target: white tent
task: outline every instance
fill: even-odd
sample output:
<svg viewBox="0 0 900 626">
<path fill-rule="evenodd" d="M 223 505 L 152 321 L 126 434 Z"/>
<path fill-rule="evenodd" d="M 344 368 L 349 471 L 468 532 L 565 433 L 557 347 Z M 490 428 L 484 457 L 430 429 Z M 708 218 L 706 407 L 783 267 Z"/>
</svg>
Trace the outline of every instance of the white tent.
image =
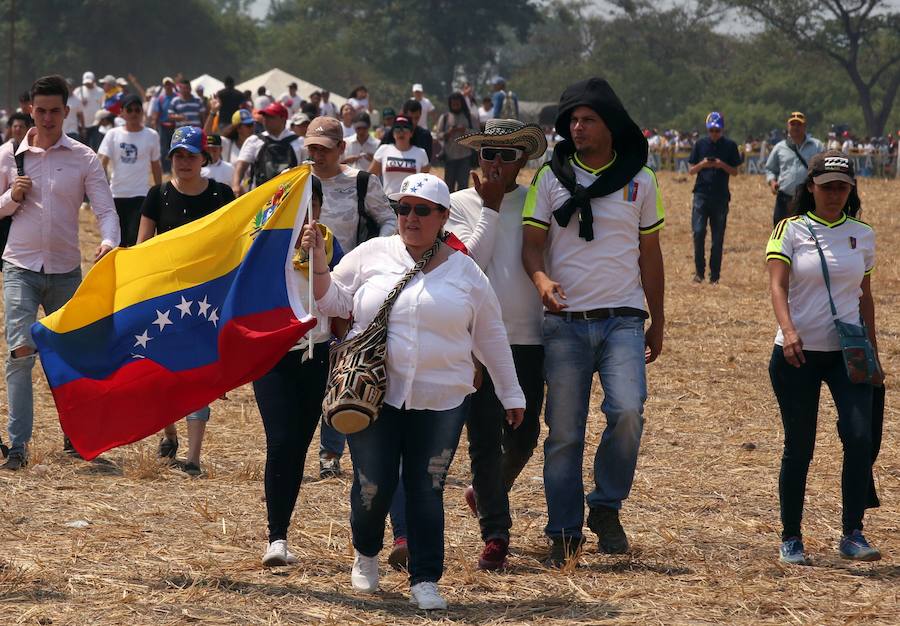
<svg viewBox="0 0 900 626">
<path fill-rule="evenodd" d="M 190 81 L 192 91 L 196 92 L 198 85 L 202 85 L 204 90 L 204 94 L 208 97 L 224 88 L 224 83 L 216 78 L 208 74 L 204 74 Z"/>
<path fill-rule="evenodd" d="M 259 87 L 264 85 L 269 93 L 277 98 L 282 94 L 288 92 L 288 85 L 293 82 L 297 83 L 299 95 L 306 100 L 312 92 L 322 90 L 323 88 L 310 83 L 277 68 L 274 68 L 262 74 L 236 85 L 236 89 L 243 91 L 249 89 L 255 98 Z M 329 100 L 339 107 L 346 102 L 346 98 L 332 92 Z"/>
</svg>

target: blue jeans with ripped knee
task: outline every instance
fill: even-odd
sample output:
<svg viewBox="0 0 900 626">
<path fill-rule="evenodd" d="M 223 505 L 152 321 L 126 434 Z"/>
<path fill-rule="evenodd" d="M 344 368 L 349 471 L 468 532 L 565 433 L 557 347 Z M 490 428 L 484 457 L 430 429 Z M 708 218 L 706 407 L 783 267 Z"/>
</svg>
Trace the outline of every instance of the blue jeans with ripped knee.
<svg viewBox="0 0 900 626">
<path fill-rule="evenodd" d="M 467 415 L 469 402 L 467 398 L 461 405 L 449 410 L 410 410 L 384 405 L 377 420 L 364 430 L 347 437 L 354 466 L 354 477 L 351 493 L 351 527 L 354 548 L 366 556 L 376 556 L 383 547 L 385 522 L 400 475 L 401 462 L 403 467 L 402 478 L 405 495 L 410 584 L 438 581 L 442 575 L 444 558 L 444 523 L 443 496 L 444 482 L 456 450 Z"/>
</svg>

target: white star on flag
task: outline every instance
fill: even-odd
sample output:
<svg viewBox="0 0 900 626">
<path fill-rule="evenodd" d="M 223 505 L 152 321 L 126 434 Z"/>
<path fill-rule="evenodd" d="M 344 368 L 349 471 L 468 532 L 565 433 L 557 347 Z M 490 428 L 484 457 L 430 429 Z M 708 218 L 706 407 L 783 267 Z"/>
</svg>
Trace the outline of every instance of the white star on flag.
<svg viewBox="0 0 900 626">
<path fill-rule="evenodd" d="M 134 345 L 134 347 L 140 346 L 146 349 L 147 344 L 152 338 L 148 334 L 148 330 L 145 330 L 142 335 L 135 335 L 136 342 Z"/>
<path fill-rule="evenodd" d="M 191 306 L 193 303 L 193 301 L 187 301 L 182 294 L 181 299 L 181 304 L 174 307 L 181 311 L 181 318 L 191 315 Z"/>
<path fill-rule="evenodd" d="M 218 309 L 217 308 L 212 310 L 208 317 L 208 321 L 212 322 L 213 323 L 216 328 L 217 326 L 217 322 L 219 318 L 217 314 Z"/>
<path fill-rule="evenodd" d="M 166 325 L 171 325 L 174 323 L 169 320 L 170 309 L 163 313 L 157 309 L 157 319 L 152 323 L 159 326 L 159 330 L 162 331 Z"/>
<path fill-rule="evenodd" d="M 198 305 L 200 309 L 199 314 L 207 318 L 207 312 L 211 305 L 208 303 L 206 294 L 203 299 L 204 300 L 198 301 Z"/>
</svg>

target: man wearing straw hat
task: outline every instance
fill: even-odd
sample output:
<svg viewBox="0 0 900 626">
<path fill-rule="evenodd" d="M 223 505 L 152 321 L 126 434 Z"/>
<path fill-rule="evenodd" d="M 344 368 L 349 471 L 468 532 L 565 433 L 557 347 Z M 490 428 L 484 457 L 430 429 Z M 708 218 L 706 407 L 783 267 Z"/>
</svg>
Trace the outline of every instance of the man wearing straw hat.
<svg viewBox="0 0 900 626">
<path fill-rule="evenodd" d="M 656 359 L 662 350 L 664 315 L 664 272 L 658 234 L 664 223 L 664 209 L 654 173 L 645 166 L 649 147 L 645 138 L 605 79 L 594 78 L 569 86 L 562 95 L 555 127 L 564 140 L 555 147 L 552 161 L 539 170 L 530 188 L 523 214 L 523 263 L 544 304 L 543 335 L 547 397 L 545 419 L 550 430 L 544 446 L 544 484 L 549 517 L 545 532 L 553 542 L 547 565 L 558 567 L 581 549 L 585 499 L 582 478 L 582 462 L 593 375 L 598 372 L 603 391 L 606 426 L 594 458 L 594 487 L 587 496 L 589 528 L 597 534 L 601 551 L 614 554 L 627 552 L 630 548 L 618 513 L 632 486 L 643 425 L 643 406 L 646 399 L 646 364 Z M 645 333 L 645 319 L 652 318 Z"/>
<path fill-rule="evenodd" d="M 477 151 L 482 175 L 473 174 L 475 187 L 452 193 L 448 229 L 464 242 L 470 255 L 487 275 L 498 298 L 520 385 L 527 400 L 523 424 L 514 429 L 506 423 L 504 411 L 489 375 L 485 374 L 480 388 L 473 394 L 467 426 L 473 485 L 466 490 L 466 500 L 479 519 L 484 548 L 478 562 L 479 569 L 494 570 L 504 568 L 508 551 L 511 525 L 508 492 L 533 453 L 540 431 L 539 418 L 544 396 L 543 351 L 541 332 L 542 304 L 521 264 L 522 234 L 522 214 L 528 188 L 517 183 L 517 176 L 528 160 L 542 157 L 548 144 L 540 126 L 506 119 L 495 119 L 487 122 L 485 131 L 462 135 L 456 142 Z"/>
</svg>

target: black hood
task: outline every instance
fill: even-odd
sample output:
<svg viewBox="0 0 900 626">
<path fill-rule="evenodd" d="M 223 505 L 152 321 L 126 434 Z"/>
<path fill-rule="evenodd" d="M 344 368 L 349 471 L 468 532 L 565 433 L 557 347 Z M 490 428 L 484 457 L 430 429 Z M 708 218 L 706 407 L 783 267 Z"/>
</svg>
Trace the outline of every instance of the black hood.
<svg viewBox="0 0 900 626">
<path fill-rule="evenodd" d="M 632 120 L 612 88 L 605 79 L 595 77 L 573 84 L 566 88 L 560 99 L 555 127 L 557 133 L 571 143 L 569 124 L 572 112 L 579 106 L 588 106 L 600 115 L 611 132 L 613 139 L 613 147 L 617 154 L 617 161 L 624 160 L 629 163 L 629 169 L 633 169 L 632 177 L 646 164 L 648 156 L 648 143 L 637 124 Z M 638 162 L 640 167 L 634 168 Z"/>
</svg>

